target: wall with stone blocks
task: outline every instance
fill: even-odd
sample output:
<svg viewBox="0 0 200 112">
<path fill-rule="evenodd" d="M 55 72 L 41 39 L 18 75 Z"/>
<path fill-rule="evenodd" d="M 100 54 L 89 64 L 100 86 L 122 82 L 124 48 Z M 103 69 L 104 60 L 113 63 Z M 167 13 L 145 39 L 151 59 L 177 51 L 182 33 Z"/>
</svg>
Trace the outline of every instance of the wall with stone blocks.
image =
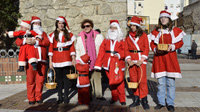
<svg viewBox="0 0 200 112">
<path fill-rule="evenodd" d="M 44 29 L 48 34 L 54 31 L 55 27 L 55 19 L 59 16 L 65 16 L 69 24 L 69 26 L 72 32 L 76 35 L 81 31 L 80 24 L 82 20 L 88 18 L 93 20 L 95 25 L 96 26 L 93 27 L 101 29 L 104 35 L 105 35 L 109 26 L 109 20 L 114 19 L 118 19 L 123 30 L 125 34 L 126 32 L 126 21 L 127 5 L 126 0 L 20 0 L 20 13 L 24 16 L 20 19 L 25 19 L 30 20 L 32 15 L 33 16 L 39 16 L 42 20 L 42 25 Z"/>
</svg>

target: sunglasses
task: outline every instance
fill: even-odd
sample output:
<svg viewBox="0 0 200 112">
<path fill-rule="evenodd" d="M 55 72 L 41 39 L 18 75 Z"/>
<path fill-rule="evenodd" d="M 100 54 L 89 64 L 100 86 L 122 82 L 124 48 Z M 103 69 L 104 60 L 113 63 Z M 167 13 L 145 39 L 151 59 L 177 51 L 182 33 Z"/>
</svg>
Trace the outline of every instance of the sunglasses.
<svg viewBox="0 0 200 112">
<path fill-rule="evenodd" d="M 88 28 L 92 25 L 86 25 L 82 27 L 83 29 L 87 27 Z"/>
</svg>

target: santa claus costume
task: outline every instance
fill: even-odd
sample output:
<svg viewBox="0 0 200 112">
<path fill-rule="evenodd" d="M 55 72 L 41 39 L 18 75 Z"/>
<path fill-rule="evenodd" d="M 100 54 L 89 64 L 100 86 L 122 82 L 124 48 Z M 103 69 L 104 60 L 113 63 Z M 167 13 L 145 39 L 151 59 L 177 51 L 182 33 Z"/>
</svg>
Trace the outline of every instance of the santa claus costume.
<svg viewBox="0 0 200 112">
<path fill-rule="evenodd" d="M 77 38 L 71 33 L 70 33 L 68 24 L 66 20 L 63 16 L 59 16 L 56 20 L 56 30 L 49 35 L 50 45 L 48 54 L 50 59 L 50 64 L 55 68 L 56 74 L 56 81 L 58 84 L 58 102 L 56 103 L 61 103 L 64 101 L 64 103 L 69 103 L 69 97 L 68 99 L 69 92 L 69 88 L 71 84 L 69 79 L 66 76 L 66 74 L 69 74 L 72 64 L 73 59 L 75 62 L 75 55 L 74 40 Z M 60 29 L 58 26 L 61 22 L 64 26 L 64 28 Z M 64 87 L 64 95 L 62 91 L 62 90 Z M 51 68 L 51 65 L 50 66 Z M 63 98 L 64 96 L 64 99 Z"/>
<path fill-rule="evenodd" d="M 90 92 L 89 88 L 90 84 L 89 75 L 89 63 L 90 57 L 86 54 L 80 57 L 80 63 L 77 63 L 76 66 L 76 70 L 78 71 L 79 75 L 77 79 L 77 85 L 76 85 L 78 89 L 78 103 L 81 104 L 89 105 L 90 101 Z"/>
<path fill-rule="evenodd" d="M 18 72 L 23 72 L 24 70 L 25 65 L 26 67 L 26 62 L 28 59 L 28 63 L 32 65 L 35 71 L 36 69 L 37 71 L 37 60 L 34 46 L 29 44 L 26 44 L 26 39 L 29 38 L 35 38 L 36 35 L 39 35 L 32 30 L 31 32 L 30 29 L 30 21 L 28 21 L 22 20 L 21 24 L 19 25 L 27 28 L 29 29 L 30 30 L 23 31 L 24 30 L 17 31 L 13 32 L 15 31 L 10 31 L 9 30 L 8 35 L 10 38 L 19 37 L 16 40 L 16 45 L 20 46 L 20 50 L 18 58 L 18 63 L 19 67 Z"/>
<path fill-rule="evenodd" d="M 112 100 L 109 102 L 112 104 L 119 100 L 121 104 L 122 105 L 126 105 L 125 93 L 124 78 L 125 63 L 124 60 L 124 45 L 123 34 L 119 25 L 119 24 L 118 20 L 111 20 L 110 23 L 110 27 L 112 27 L 117 28 L 114 30 L 110 28 L 108 31 L 107 38 L 103 40 L 103 41 L 100 47 L 98 56 L 94 68 L 98 70 L 101 70 L 102 66 L 106 71 L 106 73 L 109 80 L 110 90 L 111 88 Z"/>
<path fill-rule="evenodd" d="M 130 81 L 133 82 L 139 82 L 139 81 L 141 77 L 141 81 L 136 89 L 133 89 L 134 97 L 133 102 L 130 106 L 130 107 L 134 107 L 140 105 L 140 100 L 141 98 L 141 103 L 144 109 L 149 109 L 149 107 L 147 99 L 148 91 L 147 80 L 146 67 L 149 50 L 149 44 L 147 35 L 143 32 L 141 28 L 142 18 L 141 18 L 134 16 L 131 19 L 130 26 L 130 30 L 125 40 L 125 60 L 127 61 L 129 65 L 129 69 Z M 135 31 L 131 29 L 134 27 L 137 29 Z M 139 31 L 140 29 L 140 33 L 138 33 Z M 140 68 L 141 66 L 141 70 Z"/>
<path fill-rule="evenodd" d="M 182 47 L 183 43 L 182 37 L 186 34 L 182 30 L 176 27 L 171 27 L 168 25 L 163 25 L 161 21 L 163 19 L 169 18 L 168 24 L 170 24 L 169 22 L 172 21 L 171 18 L 171 13 L 170 13 L 166 11 L 161 11 L 160 14 L 159 23 L 159 27 L 152 31 L 150 35 L 149 36 L 151 39 L 151 48 L 154 52 L 154 55 L 152 67 L 152 71 L 151 76 L 158 79 L 158 91 L 157 95 L 159 103 L 159 104 L 154 108 L 159 109 L 163 107 L 167 104 L 168 109 L 174 110 L 173 108 L 174 104 L 175 94 L 175 78 L 182 78 L 180 69 L 177 57 L 176 50 Z M 161 51 L 157 49 L 158 44 L 168 44 L 168 50 L 166 51 Z M 167 97 L 166 98 L 166 93 L 167 93 Z M 167 88 L 167 92 L 166 91 Z"/>
</svg>

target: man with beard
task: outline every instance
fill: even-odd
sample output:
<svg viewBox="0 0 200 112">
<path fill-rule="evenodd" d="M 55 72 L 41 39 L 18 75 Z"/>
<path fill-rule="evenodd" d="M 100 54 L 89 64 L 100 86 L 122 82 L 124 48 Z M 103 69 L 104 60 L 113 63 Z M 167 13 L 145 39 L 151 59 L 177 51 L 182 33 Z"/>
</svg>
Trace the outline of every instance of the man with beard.
<svg viewBox="0 0 200 112">
<path fill-rule="evenodd" d="M 26 68 L 27 82 L 27 95 L 29 102 L 30 105 L 32 105 L 36 102 L 40 104 L 42 103 L 42 95 L 43 83 L 45 78 L 47 55 L 47 51 L 46 47 L 48 47 L 50 43 L 47 35 L 43 30 L 41 26 L 41 21 L 39 17 L 33 16 L 31 22 L 31 31 L 33 31 L 37 33 L 38 34 L 36 37 L 28 39 L 28 44 L 34 46 L 34 50 L 37 60 L 37 71 L 34 71 L 32 66 L 29 65 L 31 64 L 27 64 Z M 23 44 L 23 40 L 18 38 L 17 37 L 16 44 L 19 45 Z"/>
<path fill-rule="evenodd" d="M 109 85 L 111 90 L 112 98 L 110 101 L 111 104 L 113 104 L 117 101 L 119 100 L 121 104 L 122 105 L 126 105 L 125 93 L 124 78 L 125 62 L 123 61 L 124 59 L 124 45 L 123 34 L 119 25 L 119 24 L 118 20 L 111 20 L 110 23 L 110 27 L 108 31 L 107 36 L 102 43 L 100 47 L 99 53 L 94 68 L 97 70 L 101 70 L 102 66 L 106 71 L 107 76 L 109 80 Z"/>
</svg>

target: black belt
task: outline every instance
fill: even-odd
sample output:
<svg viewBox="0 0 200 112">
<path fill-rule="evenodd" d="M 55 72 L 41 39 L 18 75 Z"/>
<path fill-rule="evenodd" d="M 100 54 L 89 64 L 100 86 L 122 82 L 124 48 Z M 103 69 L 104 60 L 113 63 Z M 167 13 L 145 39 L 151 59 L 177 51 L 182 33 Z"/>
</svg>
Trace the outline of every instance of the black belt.
<svg viewBox="0 0 200 112">
<path fill-rule="evenodd" d="M 142 52 L 144 51 L 133 50 L 129 50 L 129 52 L 136 53 Z"/>
<path fill-rule="evenodd" d="M 119 52 L 115 51 L 106 51 L 106 53 L 111 53 L 115 54 Z"/>
<path fill-rule="evenodd" d="M 70 50 L 69 48 L 65 48 L 59 47 L 61 48 L 53 48 L 54 51 L 59 51 L 60 52 Z"/>
<path fill-rule="evenodd" d="M 85 77 L 89 75 L 83 74 L 79 74 L 79 76 L 85 76 Z"/>
</svg>

